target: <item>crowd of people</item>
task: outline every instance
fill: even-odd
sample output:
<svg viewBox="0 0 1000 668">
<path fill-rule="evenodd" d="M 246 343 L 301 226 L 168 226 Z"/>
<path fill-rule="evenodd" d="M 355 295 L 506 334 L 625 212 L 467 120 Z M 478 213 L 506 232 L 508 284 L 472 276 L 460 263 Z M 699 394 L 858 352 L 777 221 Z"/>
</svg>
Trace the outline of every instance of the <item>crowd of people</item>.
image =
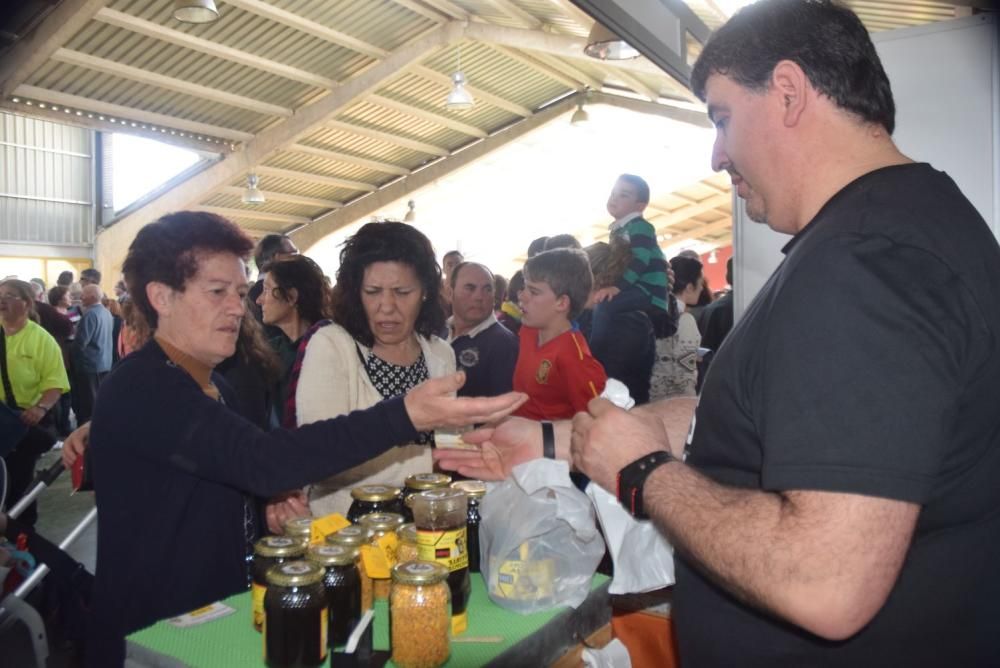
<svg viewBox="0 0 1000 668">
<path fill-rule="evenodd" d="M 344 243 L 333 279 L 280 234 L 263 238 L 256 246 L 254 283 L 244 261 L 255 247 L 235 223 L 205 211 L 172 213 L 142 228 L 127 253 L 120 329 L 92 274 L 76 298 L 64 285 L 49 291 L 51 334 L 34 322 L 43 288 L 13 278 L 0 283 L 5 400 L 29 430 L 5 458 L 17 487 L 61 423 L 60 400 L 69 390 L 79 427 L 65 440 L 64 461 L 92 457 L 100 522 L 89 665 L 121 665 L 126 633 L 245 589 L 251 543 L 294 517 L 347 511 L 350 489 L 366 482 L 400 484 L 407 475 L 437 467 L 475 477 L 501 480 L 518 464 L 538 457 L 560 458 L 618 497 L 633 517 L 652 520 L 677 549 L 674 621 L 684 665 L 995 665 L 1000 659 L 991 615 L 998 579 L 986 576 L 1000 557 L 1000 447 L 997 411 L 1000 250 L 985 223 L 948 177 L 902 155 L 891 140 L 895 113 L 889 84 L 867 32 L 853 12 L 824 0 L 764 0 L 740 11 L 704 46 L 692 79 L 717 130 L 712 166 L 729 173 L 750 217 L 793 236 L 784 262 L 733 330 L 732 295 L 713 300 L 698 256 L 665 257 L 644 214 L 649 187 L 638 175 L 621 174 L 608 196 L 609 241 L 584 248 L 567 233 L 533 240 L 523 269 L 507 280 L 455 250 L 440 256 L 419 229 L 399 221 L 367 223 Z M 435 449 L 435 429 L 484 425 L 464 437 L 476 450 Z M 638 406 L 629 413 L 599 398 L 609 377 L 624 381 Z"/>
</svg>

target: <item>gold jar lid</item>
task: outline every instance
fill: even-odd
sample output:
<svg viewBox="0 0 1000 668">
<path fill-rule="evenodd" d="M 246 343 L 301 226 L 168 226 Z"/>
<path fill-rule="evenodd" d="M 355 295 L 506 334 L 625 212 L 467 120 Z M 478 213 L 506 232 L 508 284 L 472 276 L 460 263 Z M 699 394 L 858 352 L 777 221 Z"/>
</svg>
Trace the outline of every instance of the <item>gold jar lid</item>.
<svg viewBox="0 0 1000 668">
<path fill-rule="evenodd" d="M 336 545 L 359 546 L 369 542 L 373 534 L 372 530 L 367 527 L 356 525 L 351 525 L 341 529 L 333 534 L 327 536 L 326 543 Z"/>
<path fill-rule="evenodd" d="M 302 517 L 289 520 L 283 525 L 285 534 L 289 536 L 310 536 L 313 518 L 311 517 Z"/>
<path fill-rule="evenodd" d="M 416 525 L 412 523 L 408 523 L 400 526 L 396 531 L 398 539 L 401 541 L 409 543 L 416 543 L 417 539 L 417 532 Z"/>
<path fill-rule="evenodd" d="M 404 517 L 397 513 L 371 513 L 361 517 L 359 520 L 360 525 L 369 529 L 376 533 L 395 532 L 405 521 Z"/>
<path fill-rule="evenodd" d="M 325 572 L 320 565 L 303 560 L 296 560 L 274 566 L 269 569 L 266 576 L 268 584 L 285 587 L 298 586 L 307 586 L 321 582 Z"/>
<path fill-rule="evenodd" d="M 410 561 L 396 564 L 392 570 L 392 578 L 395 583 L 418 585 L 429 585 L 444 581 L 448 576 L 449 572 L 446 567 L 435 562 L 423 561 Z"/>
<path fill-rule="evenodd" d="M 320 545 L 310 547 L 306 554 L 306 559 L 325 567 L 334 565 L 339 566 L 354 564 L 359 554 L 357 547 L 342 545 Z"/>
<path fill-rule="evenodd" d="M 371 484 L 373 485 L 365 485 L 351 489 L 351 497 L 357 500 L 368 502 L 382 502 L 395 500 L 400 497 L 402 492 L 400 488 L 387 485 Z"/>
<path fill-rule="evenodd" d="M 410 489 L 421 491 L 449 486 L 452 480 L 451 476 L 444 474 L 430 472 L 432 473 L 423 473 L 412 475 L 406 478 L 404 486 Z"/>
<path fill-rule="evenodd" d="M 463 480 L 451 483 L 451 487 L 455 489 L 459 489 L 466 493 L 471 498 L 479 499 L 486 495 L 486 486 L 484 482 L 479 480 Z"/>
<path fill-rule="evenodd" d="M 300 540 L 285 536 L 267 536 L 258 540 L 254 546 L 254 554 L 263 557 L 298 557 L 304 555 L 305 549 Z"/>
</svg>

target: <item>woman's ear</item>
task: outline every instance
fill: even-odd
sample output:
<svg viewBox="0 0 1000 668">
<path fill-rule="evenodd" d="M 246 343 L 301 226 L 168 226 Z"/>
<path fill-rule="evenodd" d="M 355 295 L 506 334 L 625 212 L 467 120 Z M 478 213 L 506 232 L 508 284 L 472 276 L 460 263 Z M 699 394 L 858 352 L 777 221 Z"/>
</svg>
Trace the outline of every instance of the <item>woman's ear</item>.
<svg viewBox="0 0 1000 668">
<path fill-rule="evenodd" d="M 150 304 L 160 317 L 165 316 L 169 316 L 172 304 L 173 289 L 161 282 L 151 281 L 146 286 L 146 295 Z"/>
<path fill-rule="evenodd" d="M 298 292 L 296 288 L 291 288 L 285 291 L 287 303 L 292 306 L 296 306 L 298 301 Z"/>
</svg>

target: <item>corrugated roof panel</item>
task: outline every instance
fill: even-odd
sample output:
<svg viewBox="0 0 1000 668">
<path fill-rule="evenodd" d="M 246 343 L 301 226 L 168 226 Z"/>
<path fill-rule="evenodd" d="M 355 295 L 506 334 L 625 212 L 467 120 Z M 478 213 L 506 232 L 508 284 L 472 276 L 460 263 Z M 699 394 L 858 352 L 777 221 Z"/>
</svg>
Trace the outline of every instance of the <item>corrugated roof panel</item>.
<svg viewBox="0 0 1000 668">
<path fill-rule="evenodd" d="M 372 102 L 363 101 L 356 104 L 351 105 L 338 116 L 338 120 L 396 136 L 423 142 L 447 149 L 451 147 L 463 144 L 469 139 L 469 135 L 451 129 L 440 124 L 382 106 Z"/>
<path fill-rule="evenodd" d="M 216 193 L 200 203 L 205 206 L 210 206 L 241 209 L 286 215 L 292 215 L 313 218 L 320 213 L 327 210 L 317 207 L 269 199 L 262 205 L 244 205 L 240 196 L 223 193 Z"/>
<path fill-rule="evenodd" d="M 383 162 L 408 166 L 422 163 L 426 158 L 426 154 L 393 144 L 330 128 L 321 127 L 306 137 L 307 143 L 332 150 L 341 151 Z"/>
<path fill-rule="evenodd" d="M 592 18 L 583 25 L 579 24 L 573 14 L 562 10 L 550 0 L 523 0 L 516 3 L 519 7 L 547 24 L 556 28 L 559 33 L 568 35 L 587 36 L 593 22 Z"/>
<path fill-rule="evenodd" d="M 505 13 L 496 5 L 491 2 L 474 0 L 452 0 L 452 4 L 456 5 L 467 12 L 497 25 L 510 27 L 521 28 L 525 27 L 523 22 L 511 15 Z"/>
<path fill-rule="evenodd" d="M 316 184 L 278 177 L 261 175 L 260 188 L 264 190 L 270 190 L 319 197 L 335 201 L 346 201 L 360 194 L 357 190 L 320 184 Z"/>
<path fill-rule="evenodd" d="M 384 172 L 380 172 L 361 166 L 340 162 L 332 161 L 322 157 L 300 152 L 282 151 L 268 158 L 265 164 L 274 167 L 310 173 L 325 176 L 376 184 L 384 180 L 387 176 Z"/>
<path fill-rule="evenodd" d="M 392 2 L 358 2 L 354 0 L 274 0 L 275 5 L 315 22 L 387 51 L 394 50 L 435 24 L 428 19 Z"/>
<path fill-rule="evenodd" d="M 387 97 L 475 126 L 489 131 L 506 125 L 520 117 L 506 110 L 496 107 L 483 100 L 477 99 L 473 108 L 459 112 L 452 112 L 445 107 L 444 103 L 450 90 L 447 86 L 420 77 L 414 74 L 408 74 L 393 81 L 378 92 Z"/>
</svg>

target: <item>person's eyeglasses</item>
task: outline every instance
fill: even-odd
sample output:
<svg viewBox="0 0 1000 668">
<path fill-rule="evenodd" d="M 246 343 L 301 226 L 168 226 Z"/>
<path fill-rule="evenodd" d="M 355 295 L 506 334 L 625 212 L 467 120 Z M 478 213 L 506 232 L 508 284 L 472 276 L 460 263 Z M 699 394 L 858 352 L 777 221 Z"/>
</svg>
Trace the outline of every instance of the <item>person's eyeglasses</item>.
<svg viewBox="0 0 1000 668">
<path fill-rule="evenodd" d="M 6 294 L 0 294 L 0 301 L 6 302 L 23 300 L 22 296 L 15 294 L 8 293 Z"/>
</svg>

